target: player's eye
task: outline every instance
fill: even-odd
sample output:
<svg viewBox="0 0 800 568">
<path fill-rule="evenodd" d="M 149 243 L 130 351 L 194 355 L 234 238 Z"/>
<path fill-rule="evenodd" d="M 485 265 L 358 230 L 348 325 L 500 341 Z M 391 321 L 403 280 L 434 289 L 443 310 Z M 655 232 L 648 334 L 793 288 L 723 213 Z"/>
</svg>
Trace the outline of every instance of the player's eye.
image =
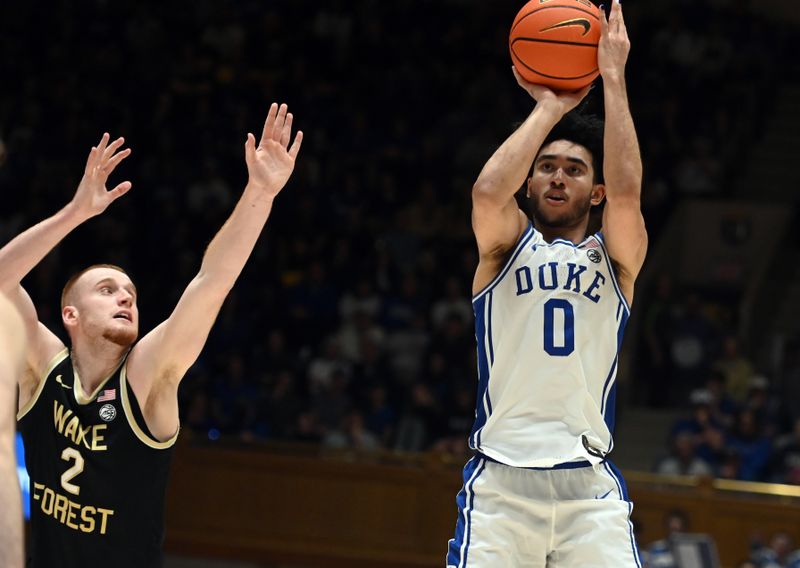
<svg viewBox="0 0 800 568">
<path fill-rule="evenodd" d="M 100 291 L 102 294 L 110 294 L 111 292 L 111 288 L 107 286 L 105 286 L 101 288 Z"/>
</svg>

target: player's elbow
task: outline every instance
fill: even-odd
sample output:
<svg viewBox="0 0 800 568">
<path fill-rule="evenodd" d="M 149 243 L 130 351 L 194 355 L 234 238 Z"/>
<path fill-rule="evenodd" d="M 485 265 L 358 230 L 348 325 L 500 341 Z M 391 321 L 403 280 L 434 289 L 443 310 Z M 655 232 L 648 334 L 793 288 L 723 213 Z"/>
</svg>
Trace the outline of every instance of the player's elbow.
<svg viewBox="0 0 800 568">
<path fill-rule="evenodd" d="M 477 208 L 486 207 L 501 207 L 506 204 L 503 202 L 507 200 L 507 196 L 503 196 L 498 190 L 496 184 L 479 180 L 473 185 L 472 192 L 472 198 L 473 206 Z"/>
<path fill-rule="evenodd" d="M 622 206 L 627 206 L 639 208 L 641 200 L 641 177 L 632 174 L 630 175 L 612 176 L 606 179 L 606 200 Z"/>
<path fill-rule="evenodd" d="M 202 269 L 195 277 L 191 284 L 195 288 L 202 291 L 203 296 L 212 299 L 217 299 L 221 305 L 232 289 L 236 280 L 236 275 L 227 275 L 219 271 L 208 271 Z"/>
</svg>

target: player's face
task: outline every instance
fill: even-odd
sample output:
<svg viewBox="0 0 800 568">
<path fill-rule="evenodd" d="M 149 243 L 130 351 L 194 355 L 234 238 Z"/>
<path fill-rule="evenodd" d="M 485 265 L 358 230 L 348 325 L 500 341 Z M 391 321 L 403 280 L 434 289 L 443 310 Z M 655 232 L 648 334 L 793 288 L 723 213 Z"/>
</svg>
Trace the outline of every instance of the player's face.
<svg viewBox="0 0 800 568">
<path fill-rule="evenodd" d="M 83 274 L 74 285 L 75 296 L 72 303 L 64 307 L 62 314 L 66 326 L 90 339 L 102 338 L 124 347 L 130 346 L 138 337 L 138 310 L 136 302 L 136 290 L 131 280 L 124 273 L 108 268 L 95 268 Z"/>
<path fill-rule="evenodd" d="M 570 227 L 581 223 L 588 216 L 591 206 L 599 204 L 605 195 L 604 185 L 594 183 L 594 174 L 591 155 L 585 147 L 565 140 L 556 140 L 542 148 L 533 165 L 531 176 L 528 181 L 526 194 L 530 200 L 534 218 L 537 223 L 553 228 Z"/>
</svg>

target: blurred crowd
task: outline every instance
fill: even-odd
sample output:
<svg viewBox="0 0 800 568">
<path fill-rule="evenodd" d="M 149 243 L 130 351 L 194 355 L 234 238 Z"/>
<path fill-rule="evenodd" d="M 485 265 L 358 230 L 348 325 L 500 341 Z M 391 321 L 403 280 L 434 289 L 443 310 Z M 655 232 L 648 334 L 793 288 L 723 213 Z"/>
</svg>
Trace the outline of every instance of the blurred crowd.
<svg viewBox="0 0 800 568">
<path fill-rule="evenodd" d="M 736 568 L 800 568 L 800 549 L 789 534 L 782 532 L 778 532 L 765 537 L 760 533 L 751 534 L 749 545 L 750 552 L 749 557 L 736 564 Z M 663 531 L 664 537 L 645 546 L 640 550 L 643 568 L 681 568 L 682 564 L 676 557 L 677 548 L 682 536 L 701 536 L 692 534 L 691 519 L 685 511 L 676 508 L 665 515 Z M 715 547 L 714 543 L 709 539 L 710 546 Z"/>
<path fill-rule="evenodd" d="M 330 447 L 463 452 L 473 418 L 476 375 L 470 288 L 477 257 L 470 227 L 470 187 L 485 160 L 532 108 L 532 101 L 513 81 L 507 49 L 507 30 L 521 2 L 332 0 L 323 4 L 303 0 L 141 3 L 57 0 L 45 11 L 23 3 L 1 24 L 2 74 L 9 88 L 0 91 L 0 190 L 4 198 L 1 242 L 64 206 L 74 193 L 87 152 L 105 130 L 125 137 L 134 151 L 114 178 L 132 180 L 133 191 L 66 239 L 24 282 L 49 327 L 60 332 L 58 292 L 70 274 L 93 262 L 111 262 L 127 268 L 138 288 L 143 333 L 165 319 L 199 266 L 204 247 L 231 210 L 245 182 L 243 145 L 246 131 L 258 132 L 270 101 L 287 102 L 306 138 L 293 179 L 277 200 L 261 242 L 224 307 L 203 354 L 180 387 L 183 432 L 214 438 L 315 442 Z M 630 98 L 640 137 L 646 174 L 643 208 L 653 244 L 675 203 L 685 196 L 725 196 L 773 94 L 777 60 L 788 34 L 751 13 L 746 2 L 719 0 L 680 1 L 626 4 L 625 15 L 633 46 L 628 71 Z M 719 337 L 689 296 L 679 301 L 661 289 L 650 294 L 646 328 L 654 359 L 638 380 L 659 386 L 658 373 L 668 374 L 694 394 L 691 416 L 675 428 L 673 456 L 658 468 L 695 472 L 703 467 L 721 476 L 798 480 L 798 416 L 775 404 L 771 389 L 756 389 L 736 339 Z M 588 111 L 602 111 L 602 89 L 595 89 L 586 104 Z"/>
<path fill-rule="evenodd" d="M 800 484 L 800 342 L 795 339 L 786 345 L 781 363 L 771 376 L 764 374 L 743 347 L 737 335 L 729 330 L 735 328 L 735 303 L 728 303 L 718 294 L 704 295 L 695 291 L 676 295 L 669 278 L 661 277 L 656 284 L 652 297 L 643 303 L 644 314 L 637 375 L 639 382 L 641 402 L 652 408 L 684 409 L 683 415 L 671 427 L 667 452 L 653 467 L 658 473 L 710 476 L 732 479 Z"/>
</svg>

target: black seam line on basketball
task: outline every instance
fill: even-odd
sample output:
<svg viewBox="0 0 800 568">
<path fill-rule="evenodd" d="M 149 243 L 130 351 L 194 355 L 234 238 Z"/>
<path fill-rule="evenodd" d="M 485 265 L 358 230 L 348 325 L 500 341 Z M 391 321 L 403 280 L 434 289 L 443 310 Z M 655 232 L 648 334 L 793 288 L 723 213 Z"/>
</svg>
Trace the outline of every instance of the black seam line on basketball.
<svg viewBox="0 0 800 568">
<path fill-rule="evenodd" d="M 514 54 L 515 56 L 524 67 L 530 71 L 545 78 L 565 80 L 574 80 L 581 79 L 594 74 L 598 72 L 598 68 L 596 68 L 590 72 L 583 75 L 571 77 L 564 77 L 548 75 L 534 69 L 523 62 L 519 57 Z"/>
<path fill-rule="evenodd" d="M 598 47 L 598 43 L 586 43 L 569 41 L 559 40 L 542 39 L 536 38 L 518 37 L 513 40 L 511 44 L 512 50 L 514 45 L 519 41 L 545 43 L 558 44 L 578 46 L 589 47 Z"/>
<path fill-rule="evenodd" d="M 589 11 L 579 7 L 567 6 L 561 5 L 556 6 L 551 6 L 541 7 L 531 11 L 526 14 L 519 19 L 511 28 L 510 33 L 513 33 L 514 29 L 526 18 L 536 12 L 552 9 L 559 8 L 570 8 L 586 14 L 594 18 L 599 22 L 600 20 L 598 16 Z"/>
</svg>

